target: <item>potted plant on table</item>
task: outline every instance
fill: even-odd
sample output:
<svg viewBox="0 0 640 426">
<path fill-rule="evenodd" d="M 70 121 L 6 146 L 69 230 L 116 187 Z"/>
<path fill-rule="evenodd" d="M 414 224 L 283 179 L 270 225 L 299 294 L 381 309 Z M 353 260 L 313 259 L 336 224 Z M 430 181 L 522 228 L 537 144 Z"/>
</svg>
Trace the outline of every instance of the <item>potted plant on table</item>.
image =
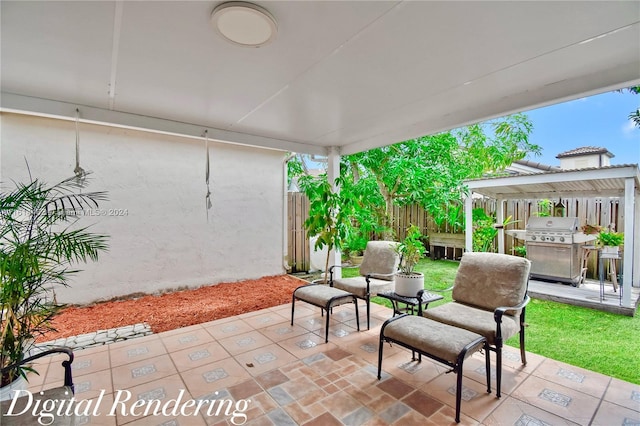
<svg viewBox="0 0 640 426">
<path fill-rule="evenodd" d="M 601 231 L 598 235 L 596 245 L 602 249 L 602 253 L 608 255 L 617 256 L 619 252 L 619 247 L 623 244 L 624 240 L 624 234 L 615 232 Z"/>
<path fill-rule="evenodd" d="M 77 271 L 69 268 L 74 263 L 97 260 L 99 252 L 107 249 L 106 236 L 89 232 L 86 227 L 78 228 L 73 225 L 79 219 L 85 208 L 98 208 L 98 201 L 105 199 L 105 192 L 79 192 L 86 182 L 72 177 L 52 187 L 37 179 L 25 184 L 17 183 L 12 191 L 0 192 L 0 367 L 5 368 L 21 361 L 32 347 L 36 338 L 51 329 L 50 321 L 61 307 L 55 300 L 55 286 L 68 286 L 68 280 Z M 27 365 L 3 372 L 0 385 L 0 398 L 11 398 L 11 389 L 25 388 L 26 372 L 34 370 Z"/>
<path fill-rule="evenodd" d="M 424 275 L 420 272 L 415 271 L 415 267 L 420 259 L 424 256 L 426 250 L 421 240 L 422 234 L 417 226 L 411 225 L 407 230 L 406 238 L 400 244 L 395 247 L 396 252 L 401 256 L 400 267 L 400 271 L 396 273 L 395 282 L 395 293 L 402 296 L 411 297 L 416 297 L 418 292 L 424 289 Z"/>
</svg>

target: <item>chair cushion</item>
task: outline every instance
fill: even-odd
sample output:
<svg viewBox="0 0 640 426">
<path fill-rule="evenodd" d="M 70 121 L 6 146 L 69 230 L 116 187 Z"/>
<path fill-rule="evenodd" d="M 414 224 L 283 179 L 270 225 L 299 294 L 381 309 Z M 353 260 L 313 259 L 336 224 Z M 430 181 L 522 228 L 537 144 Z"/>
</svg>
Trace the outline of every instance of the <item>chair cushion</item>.
<svg viewBox="0 0 640 426">
<path fill-rule="evenodd" d="M 476 252 L 468 252 L 463 254 L 455 280 L 452 296 L 455 301 L 493 311 L 496 307 L 507 306 L 514 306 L 522 302 L 526 294 L 531 262 L 525 258 L 503 254 Z"/>
<path fill-rule="evenodd" d="M 384 336 L 403 343 L 409 346 L 447 361 L 452 364 L 456 365 L 458 355 L 461 353 L 465 346 L 476 340 L 480 339 L 482 336 L 478 334 L 464 329 L 452 327 L 448 325 L 427 319 L 423 317 L 409 315 L 391 322 L 383 329 Z M 482 345 L 478 345 L 467 352 L 466 357 L 483 347 Z"/>
<path fill-rule="evenodd" d="M 481 335 L 485 337 L 490 345 L 495 345 L 497 325 L 494 318 L 493 311 L 486 310 L 454 302 L 431 308 L 426 309 L 423 313 L 424 317 L 447 324 L 468 330 Z M 519 324 L 519 316 L 513 316 L 504 314 L 502 318 L 501 328 L 503 341 L 518 333 L 520 329 Z"/>
<path fill-rule="evenodd" d="M 333 284 L 334 288 L 340 289 L 348 292 L 360 298 L 364 299 L 366 296 L 366 281 L 365 277 L 356 277 L 352 278 L 333 279 Z M 381 279 L 370 278 L 370 295 L 374 296 L 383 291 L 393 291 L 395 287 L 394 281 L 380 280 Z"/>
<path fill-rule="evenodd" d="M 399 243 L 391 241 L 368 241 L 362 263 L 360 267 L 360 274 L 364 276 L 370 275 L 375 278 L 389 281 L 393 281 L 394 276 L 389 274 L 394 274 L 398 268 L 399 260 L 399 255 L 393 250 Z"/>
<path fill-rule="evenodd" d="M 332 304 L 332 306 L 336 306 L 353 301 L 353 296 L 351 293 L 335 288 L 330 287 L 327 285 L 317 284 L 319 285 L 309 285 L 297 288 L 294 292 L 296 298 L 309 303 L 319 306 L 326 306 L 330 299 L 334 297 L 339 297 Z"/>
</svg>

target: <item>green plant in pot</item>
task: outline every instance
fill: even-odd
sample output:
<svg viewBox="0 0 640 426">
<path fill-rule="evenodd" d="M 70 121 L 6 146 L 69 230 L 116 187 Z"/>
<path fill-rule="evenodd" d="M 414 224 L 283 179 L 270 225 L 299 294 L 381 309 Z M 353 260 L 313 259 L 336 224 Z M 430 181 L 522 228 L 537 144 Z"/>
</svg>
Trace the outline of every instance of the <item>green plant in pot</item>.
<svg viewBox="0 0 640 426">
<path fill-rule="evenodd" d="M 345 251 L 348 251 L 350 261 L 353 265 L 357 265 L 361 264 L 364 253 L 368 240 L 365 236 L 360 233 L 359 230 L 355 230 L 348 239 L 345 244 Z"/>
<path fill-rule="evenodd" d="M 598 235 L 596 243 L 598 247 L 602 248 L 603 253 L 618 254 L 619 248 L 624 242 L 624 233 L 601 231 Z"/>
<path fill-rule="evenodd" d="M 106 236 L 89 232 L 88 228 L 75 226 L 86 209 L 98 208 L 98 202 L 105 199 L 105 192 L 81 192 L 87 182 L 74 177 L 51 186 L 37 179 L 24 184 L 16 183 L 14 188 L 7 192 L 3 190 L 0 194 L 0 367 L 5 368 L 23 360 L 33 345 L 36 338 L 51 329 L 50 321 L 61 307 L 55 300 L 55 289 L 59 286 L 67 286 L 71 276 L 79 271 L 72 269 L 73 264 L 97 260 L 99 253 L 107 249 Z M 26 380 L 26 373 L 34 370 L 28 365 L 3 372 L 0 386 L 7 386 L 19 379 Z"/>
<path fill-rule="evenodd" d="M 395 292 L 401 296 L 416 297 L 417 293 L 424 288 L 424 275 L 420 272 L 416 272 L 415 268 L 420 259 L 425 255 L 426 250 L 421 240 L 423 237 L 418 227 L 412 224 L 407 230 L 406 237 L 395 249 L 401 258 L 400 265 L 400 271 L 396 273 L 395 282 Z"/>
</svg>

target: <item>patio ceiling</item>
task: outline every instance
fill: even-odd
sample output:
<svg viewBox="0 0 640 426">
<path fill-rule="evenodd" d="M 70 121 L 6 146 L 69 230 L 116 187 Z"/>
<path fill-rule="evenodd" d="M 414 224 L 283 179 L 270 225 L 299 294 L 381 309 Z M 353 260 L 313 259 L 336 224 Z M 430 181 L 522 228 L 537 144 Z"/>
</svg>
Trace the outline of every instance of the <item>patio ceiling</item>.
<svg viewBox="0 0 640 426">
<path fill-rule="evenodd" d="M 640 83 L 640 1 L 608 2 L 495 2 L 349 1 L 257 2 L 268 9 L 279 25 L 275 42 L 260 48 L 242 48 L 222 40 L 213 29 L 208 18 L 218 1 L 169 2 L 112 2 L 6 1 L 1 1 L 1 104 L 4 111 L 22 111 L 71 118 L 79 106 L 83 121 L 107 123 L 199 137 L 206 127 L 215 139 L 313 154 L 325 154 L 328 147 L 337 147 L 344 155 L 528 109 Z"/>
</svg>

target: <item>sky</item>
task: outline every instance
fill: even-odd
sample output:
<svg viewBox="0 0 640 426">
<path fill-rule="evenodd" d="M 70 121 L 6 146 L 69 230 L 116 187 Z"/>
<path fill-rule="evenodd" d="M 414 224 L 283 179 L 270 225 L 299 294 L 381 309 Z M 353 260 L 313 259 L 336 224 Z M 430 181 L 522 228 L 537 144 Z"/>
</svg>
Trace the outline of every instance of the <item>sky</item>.
<svg viewBox="0 0 640 426">
<path fill-rule="evenodd" d="M 640 106 L 640 95 L 624 92 L 610 92 L 524 112 L 534 125 L 529 141 L 542 147 L 542 156 L 529 155 L 526 159 L 548 165 L 559 166 L 561 162 L 555 157 L 560 153 L 584 146 L 594 146 L 608 149 L 614 156 L 611 160 L 611 165 L 630 164 L 640 164 L 640 128 L 634 127 L 628 116 Z"/>
</svg>

